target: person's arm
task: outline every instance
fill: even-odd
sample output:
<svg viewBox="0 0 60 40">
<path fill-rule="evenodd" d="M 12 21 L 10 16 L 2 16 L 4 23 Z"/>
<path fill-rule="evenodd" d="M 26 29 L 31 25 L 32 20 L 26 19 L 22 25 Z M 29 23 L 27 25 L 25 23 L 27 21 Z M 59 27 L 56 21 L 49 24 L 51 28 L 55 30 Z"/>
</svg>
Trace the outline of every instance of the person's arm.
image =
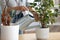
<svg viewBox="0 0 60 40">
<path fill-rule="evenodd" d="M 6 10 L 9 12 L 12 10 L 19 10 L 24 11 L 29 9 L 29 11 L 33 14 L 36 21 L 40 20 L 39 19 L 37 12 L 36 12 L 31 8 L 33 7 L 28 7 L 22 6 L 19 6 L 15 7 L 11 7 Z"/>
<path fill-rule="evenodd" d="M 24 6 L 19 6 L 15 7 L 8 7 L 7 11 L 10 12 L 12 10 L 19 10 L 23 11 L 28 10 L 28 8 Z"/>
</svg>

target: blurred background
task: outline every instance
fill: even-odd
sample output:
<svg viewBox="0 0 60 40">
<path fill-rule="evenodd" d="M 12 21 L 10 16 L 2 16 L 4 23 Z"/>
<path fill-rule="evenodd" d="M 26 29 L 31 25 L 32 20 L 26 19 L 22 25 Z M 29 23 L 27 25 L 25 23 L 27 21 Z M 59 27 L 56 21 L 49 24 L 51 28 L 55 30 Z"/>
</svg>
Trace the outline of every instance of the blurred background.
<svg viewBox="0 0 60 40">
<path fill-rule="evenodd" d="M 59 16 L 58 17 L 56 17 L 56 22 L 53 25 L 49 25 L 49 26 L 52 26 L 50 27 L 50 32 L 60 32 L 60 13 L 59 13 Z M 30 25 L 28 25 L 28 27 L 31 27 L 31 28 L 29 28 L 26 31 L 23 31 L 27 33 L 34 32 L 35 29 L 34 26 L 38 26 L 39 24 L 38 22 L 33 22 Z M 22 0 L 23 1 L 23 4 L 20 5 L 29 6 L 29 3 L 32 3 L 34 0 Z M 59 8 L 59 12 L 60 12 L 60 7 L 58 7 L 58 4 L 60 4 L 60 0 L 54 0 L 55 8 Z M 1 27 L 1 13 L 2 13 L 2 8 L 1 8 L 2 6 L 1 6 L 1 1 L 4 1 L 4 0 L 0 0 L 0 27 Z M 32 15 L 31 12 L 30 15 Z M 21 2 L 22 3 L 22 2 Z M 28 14 L 28 13 L 27 13 Z M 33 27 L 33 28 L 32 28 Z"/>
</svg>

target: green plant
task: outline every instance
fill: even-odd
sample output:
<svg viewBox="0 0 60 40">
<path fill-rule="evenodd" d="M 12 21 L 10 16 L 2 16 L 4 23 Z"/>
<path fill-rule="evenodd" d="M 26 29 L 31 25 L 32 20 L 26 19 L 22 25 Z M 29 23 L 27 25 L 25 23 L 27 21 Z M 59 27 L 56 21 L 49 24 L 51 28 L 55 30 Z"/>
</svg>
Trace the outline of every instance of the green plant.
<svg viewBox="0 0 60 40">
<path fill-rule="evenodd" d="M 60 9 L 60 5 L 59 3 L 59 7 Z"/>
<path fill-rule="evenodd" d="M 38 14 L 39 16 L 39 20 L 41 23 L 42 28 L 46 28 L 47 26 L 47 24 L 52 23 L 56 22 L 55 21 L 55 17 L 59 16 L 58 15 L 58 9 L 53 9 L 54 12 L 52 12 L 52 8 L 54 8 L 54 4 L 53 0 L 36 0 L 32 3 L 30 3 L 30 6 L 33 7 Z"/>
</svg>

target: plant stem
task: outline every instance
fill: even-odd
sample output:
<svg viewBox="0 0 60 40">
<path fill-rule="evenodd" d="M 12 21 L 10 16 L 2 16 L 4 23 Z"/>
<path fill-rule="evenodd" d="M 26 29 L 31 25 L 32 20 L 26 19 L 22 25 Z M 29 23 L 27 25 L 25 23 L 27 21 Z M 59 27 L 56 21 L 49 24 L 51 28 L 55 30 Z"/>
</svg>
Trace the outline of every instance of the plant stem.
<svg viewBox="0 0 60 40">
<path fill-rule="evenodd" d="M 41 23 L 42 27 L 42 28 L 46 28 L 46 24 L 43 22 Z"/>
</svg>

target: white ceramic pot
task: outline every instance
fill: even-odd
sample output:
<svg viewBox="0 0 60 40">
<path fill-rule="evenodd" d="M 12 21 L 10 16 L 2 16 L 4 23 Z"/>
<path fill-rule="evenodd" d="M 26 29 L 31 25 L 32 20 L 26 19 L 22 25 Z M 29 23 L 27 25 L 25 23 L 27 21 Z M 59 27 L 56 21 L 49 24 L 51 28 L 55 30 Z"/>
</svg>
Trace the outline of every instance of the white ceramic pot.
<svg viewBox="0 0 60 40">
<path fill-rule="evenodd" d="M 1 40 L 18 40 L 19 32 L 19 25 L 12 25 L 14 26 L 10 25 L 12 26 L 2 26 L 1 29 Z"/>
<path fill-rule="evenodd" d="M 48 39 L 49 35 L 49 28 L 36 28 L 36 35 L 37 39 Z"/>
</svg>

